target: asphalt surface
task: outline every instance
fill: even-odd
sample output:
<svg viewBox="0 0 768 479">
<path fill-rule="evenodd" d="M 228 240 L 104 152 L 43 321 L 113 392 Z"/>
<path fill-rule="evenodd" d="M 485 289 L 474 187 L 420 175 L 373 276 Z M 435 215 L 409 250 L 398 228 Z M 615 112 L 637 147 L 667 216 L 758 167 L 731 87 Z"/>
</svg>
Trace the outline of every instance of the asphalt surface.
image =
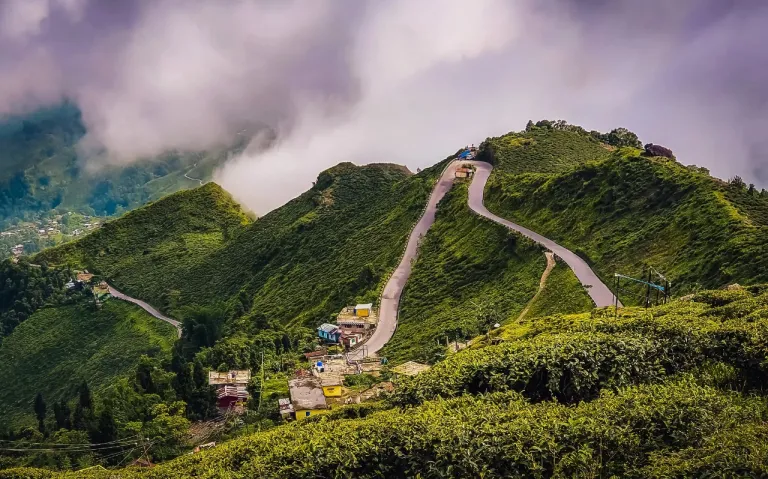
<svg viewBox="0 0 768 479">
<path fill-rule="evenodd" d="M 174 326 L 177 330 L 179 338 L 181 335 L 181 323 L 165 316 L 144 301 L 130 297 L 120 292 L 110 285 L 109 290 L 112 297 L 129 302 L 137 305 L 156 318 L 166 322 Z"/>
<path fill-rule="evenodd" d="M 482 216 L 517 232 L 535 241 L 554 253 L 566 263 L 573 271 L 579 280 L 587 289 L 589 295 L 597 307 L 614 306 L 614 296 L 610 289 L 605 285 L 583 259 L 569 250 L 535 232 L 493 214 L 484 206 L 483 195 L 486 183 L 493 169 L 492 165 L 484 162 L 470 161 L 476 168 L 476 172 L 469 190 L 469 206 L 473 211 Z"/>
<path fill-rule="evenodd" d="M 434 222 L 437 206 L 439 202 L 453 185 L 455 168 L 453 164 L 444 171 L 434 187 L 425 211 L 414 228 L 409 238 L 403 258 L 385 286 L 380 306 L 378 324 L 373 334 L 363 346 L 349 353 L 348 358 L 354 360 L 373 355 L 381 349 L 392 337 L 396 329 L 399 301 L 406 283 L 411 273 L 412 263 L 416 256 L 420 238 L 425 234 Z"/>
</svg>

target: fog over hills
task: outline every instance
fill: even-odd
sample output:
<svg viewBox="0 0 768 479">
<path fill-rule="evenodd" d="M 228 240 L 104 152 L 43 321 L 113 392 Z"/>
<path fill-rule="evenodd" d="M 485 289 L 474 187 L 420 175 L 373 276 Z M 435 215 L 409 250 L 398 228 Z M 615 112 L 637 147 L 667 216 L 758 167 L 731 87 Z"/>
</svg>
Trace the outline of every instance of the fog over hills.
<svg viewBox="0 0 768 479">
<path fill-rule="evenodd" d="M 766 120 L 762 114 L 768 96 L 765 75 L 768 5 L 758 1 L 726 2 L 711 0 L 588 1 L 560 0 L 506 2 L 502 0 L 346 1 L 155 1 L 100 2 L 93 0 L 10 0 L 0 5 L 0 114 L 20 113 L 69 98 L 81 108 L 88 132 L 79 146 L 88 165 L 131 161 L 172 149 L 191 151 L 209 148 L 238 131 L 254 132 L 266 124 L 278 132 L 278 141 L 265 152 L 243 154 L 219 171 L 216 178 L 239 199 L 260 213 L 272 209 L 305 189 L 321 169 L 342 161 L 406 163 L 412 169 L 428 165 L 463 143 L 479 143 L 485 136 L 522 128 L 528 119 L 557 118 L 603 131 L 622 125 L 638 133 L 643 140 L 670 146 L 682 163 L 697 163 L 721 177 L 739 175 L 761 187 L 768 184 L 768 165 L 761 155 Z"/>
</svg>

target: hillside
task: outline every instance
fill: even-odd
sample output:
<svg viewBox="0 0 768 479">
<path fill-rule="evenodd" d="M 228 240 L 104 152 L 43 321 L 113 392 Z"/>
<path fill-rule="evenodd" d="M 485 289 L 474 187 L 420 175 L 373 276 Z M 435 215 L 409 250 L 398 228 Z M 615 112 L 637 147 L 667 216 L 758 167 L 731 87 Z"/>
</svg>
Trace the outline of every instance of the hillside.
<svg viewBox="0 0 768 479">
<path fill-rule="evenodd" d="M 112 385 L 116 379 L 131 372 L 142 354 L 169 359 L 172 344 L 176 337 L 175 328 L 153 318 L 137 307 L 113 299 L 105 304 L 100 311 L 91 303 L 41 309 L 14 330 L 0 345 L 0 382 L 4 385 L 0 390 L 0 426 L 15 426 L 34 423 L 33 399 L 39 391 L 50 404 L 59 399 L 70 400 L 76 395 L 76 387 L 85 381 L 97 392 Z"/>
<path fill-rule="evenodd" d="M 705 170 L 684 166 L 671 159 L 640 156 L 637 149 L 615 151 L 608 160 L 589 163 L 559 174 L 549 175 L 494 173 L 486 189 L 486 205 L 493 212 L 532 229 L 583 255 L 603 278 L 611 278 L 615 271 L 637 277 L 644 276 L 644 265 L 649 264 L 672 280 L 675 294 L 684 294 L 699 287 L 715 287 L 734 282 L 746 284 L 768 281 L 765 265 L 768 264 L 768 197 L 739 183 L 726 183 L 709 176 Z"/>
<path fill-rule="evenodd" d="M 417 358 L 431 363 L 441 355 L 441 348 L 436 347 L 436 341 L 462 341 L 478 334 L 486 327 L 483 316 L 489 316 L 490 325 L 516 318 L 535 293 L 545 264 L 545 258 L 541 250 L 503 227 L 484 220 L 472 213 L 467 206 L 467 183 L 457 183 L 440 204 L 435 223 L 421 244 L 417 260 L 400 304 L 398 327 L 391 341 L 381 353 L 391 362 Z"/>
<path fill-rule="evenodd" d="M 626 309 L 615 319 L 610 309 L 577 315 L 541 318 L 509 327 L 502 343 L 460 351 L 418 377 L 402 379 L 395 393 L 384 403 L 345 407 L 328 415 L 294 423 L 242 438 L 192 456 L 186 456 L 148 470 L 86 471 L 65 477 L 102 478 L 232 477 L 297 477 L 315 476 L 390 477 L 531 477 L 699 477 L 703 474 L 719 477 L 758 477 L 767 473 L 768 451 L 763 445 L 768 437 L 768 403 L 761 392 L 767 376 L 763 366 L 768 357 L 763 338 L 768 319 L 768 286 L 703 292 L 686 301 L 678 301 L 650 310 Z M 26 470 L 0 472 L 0 478 L 60 477 L 54 473 Z"/>
<path fill-rule="evenodd" d="M 110 216 L 117 215 L 179 190 L 200 186 L 198 179 L 209 180 L 215 167 L 246 146 L 247 138 L 239 137 L 230 145 L 204 152 L 189 153 L 169 152 L 156 157 L 139 159 L 127 166 L 119 165 L 86 168 L 86 163 L 77 150 L 77 143 L 87 133 L 78 108 L 69 102 L 58 106 L 46 108 L 21 117 L 0 118 L 0 231 L 22 220 L 35 220 L 54 213 L 72 212 L 94 216 Z"/>
</svg>

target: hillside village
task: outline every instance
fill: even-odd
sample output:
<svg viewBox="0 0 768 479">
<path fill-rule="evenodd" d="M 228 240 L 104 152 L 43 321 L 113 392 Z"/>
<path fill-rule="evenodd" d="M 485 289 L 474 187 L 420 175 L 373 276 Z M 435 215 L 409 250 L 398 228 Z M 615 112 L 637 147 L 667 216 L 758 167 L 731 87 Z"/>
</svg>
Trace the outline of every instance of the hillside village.
<svg viewBox="0 0 768 479">
<path fill-rule="evenodd" d="M 21 222 L 0 232 L 0 260 L 8 257 L 17 258 L 23 255 L 29 255 L 51 246 L 62 244 L 80 237 L 100 227 L 103 223 L 104 219 L 100 217 L 95 217 L 69 212 L 65 214 L 52 215 L 50 218 Z"/>
</svg>

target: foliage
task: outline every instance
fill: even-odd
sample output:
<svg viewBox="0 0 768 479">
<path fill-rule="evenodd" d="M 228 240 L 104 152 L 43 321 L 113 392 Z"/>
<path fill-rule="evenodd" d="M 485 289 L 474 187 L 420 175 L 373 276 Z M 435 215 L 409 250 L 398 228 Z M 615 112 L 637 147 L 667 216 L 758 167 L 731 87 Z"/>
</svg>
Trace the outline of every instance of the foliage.
<svg viewBox="0 0 768 479">
<path fill-rule="evenodd" d="M 718 287 L 731 282 L 746 284 L 768 281 L 768 223 L 762 223 L 768 214 L 768 202 L 752 197 L 701 172 L 692 170 L 666 158 L 647 158 L 623 149 L 604 162 L 585 164 L 572 171 L 554 175 L 509 175 L 500 171 L 493 174 L 487 188 L 485 205 L 497 214 L 526 226 L 560 243 L 585 257 L 603 279 L 611 278 L 615 272 L 644 278 L 647 264 L 653 266 L 671 280 L 677 294 L 684 294 L 702 287 Z M 633 303 L 631 296 L 626 295 L 626 302 Z"/>
<path fill-rule="evenodd" d="M 552 122 L 544 120 L 534 125 L 531 122 L 525 132 L 513 132 L 497 137 L 488 138 L 479 146 L 478 159 L 493 164 L 496 170 L 511 174 L 532 173 L 556 173 L 566 171 L 589 161 L 607 158 L 610 153 L 597 132 L 589 133 L 580 127 L 566 124 L 565 122 Z"/>
<path fill-rule="evenodd" d="M 199 186 L 199 180 L 189 178 L 210 179 L 213 170 L 232 154 L 243 150 L 246 145 L 244 137 L 240 137 L 229 146 L 205 152 L 184 153 L 171 151 L 152 158 L 137 158 L 129 165 L 103 165 L 96 170 L 85 168 L 84 159 L 78 156 L 77 143 L 86 133 L 79 109 L 71 103 L 64 103 L 58 106 L 42 109 L 22 117 L 6 117 L 0 121 L 0 229 L 19 220 L 30 220 L 54 212 L 72 211 L 89 215 L 117 215 L 163 196 L 179 190 Z"/>
<path fill-rule="evenodd" d="M 0 390 L 0 417 L 4 425 L 29 424 L 32 418 L 32 400 L 39 391 L 49 404 L 62 399 L 67 401 L 76 396 L 75 387 L 85 380 L 96 391 L 102 391 L 134 368 L 141 354 L 170 357 L 171 345 L 175 338 L 175 328 L 152 317 L 137 307 L 115 300 L 106 303 L 98 311 L 91 303 L 41 309 L 14 330 L 0 346 L 0 381 L 4 385 Z"/>
<path fill-rule="evenodd" d="M 431 362 L 444 354 L 444 348 L 430 349 L 436 341 L 465 340 L 489 329 L 496 323 L 515 318 L 536 292 L 546 259 L 539 248 L 504 227 L 482 219 L 471 212 L 467 205 L 467 183 L 457 183 L 440 204 L 435 222 L 419 247 L 419 254 L 402 298 L 397 329 L 394 336 L 381 353 L 391 361 L 414 359 Z M 482 308 L 493 314 L 482 314 Z M 491 318 L 484 322 L 482 317 Z"/>
<path fill-rule="evenodd" d="M 72 277 L 72 272 L 66 269 L 56 268 L 49 268 L 46 264 L 34 266 L 24 259 L 17 263 L 7 260 L 0 262 L 0 318 L 0 339 L 11 334 L 16 327 L 41 307 L 49 305 L 73 303 L 84 297 L 84 293 L 78 293 L 74 291 L 65 291 L 64 286 Z"/>
<path fill-rule="evenodd" d="M 548 316 L 556 314 L 571 314 L 592 310 L 593 302 L 571 269 L 561 260 L 558 260 L 555 266 L 551 271 L 544 288 L 531 305 L 526 315 L 528 317 L 535 317 Z"/>
</svg>

